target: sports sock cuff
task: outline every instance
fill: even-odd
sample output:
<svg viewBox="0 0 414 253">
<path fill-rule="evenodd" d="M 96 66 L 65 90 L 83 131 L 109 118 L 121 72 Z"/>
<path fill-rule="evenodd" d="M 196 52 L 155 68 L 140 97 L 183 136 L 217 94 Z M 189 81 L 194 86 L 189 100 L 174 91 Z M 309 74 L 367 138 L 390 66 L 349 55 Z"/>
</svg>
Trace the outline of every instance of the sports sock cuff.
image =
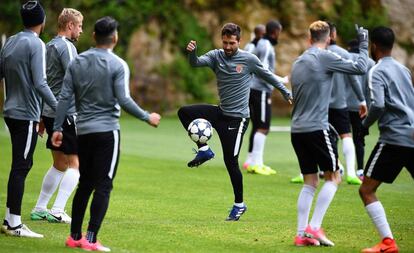
<svg viewBox="0 0 414 253">
<path fill-rule="evenodd" d="M 331 181 L 325 181 L 325 182 L 324 184 L 328 186 L 326 187 L 330 187 L 330 188 L 335 190 L 336 191 L 338 187 L 338 186 L 335 182 Z"/>
<path fill-rule="evenodd" d="M 240 203 L 234 203 L 235 206 L 239 207 L 243 207 L 244 206 L 244 202 Z"/>
<path fill-rule="evenodd" d="M 208 147 L 210 146 L 206 145 L 198 148 L 200 149 L 198 150 L 202 151 L 206 151 L 210 148 Z"/>
<path fill-rule="evenodd" d="M 316 190 L 316 188 L 310 185 L 304 184 L 303 187 L 303 191 L 305 191 L 312 194 L 313 196 Z"/>
</svg>

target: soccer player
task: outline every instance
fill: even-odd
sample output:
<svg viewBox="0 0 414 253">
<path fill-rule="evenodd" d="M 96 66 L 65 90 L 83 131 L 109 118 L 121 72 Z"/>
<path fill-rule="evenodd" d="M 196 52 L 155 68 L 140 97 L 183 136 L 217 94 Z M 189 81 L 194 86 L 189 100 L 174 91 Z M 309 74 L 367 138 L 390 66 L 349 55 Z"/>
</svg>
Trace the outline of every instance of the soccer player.
<svg viewBox="0 0 414 253">
<path fill-rule="evenodd" d="M 291 92 L 281 83 L 284 79 L 275 75 L 265 68 L 256 56 L 243 50 L 239 49 L 240 42 L 241 30 L 239 26 L 233 23 L 226 23 L 221 30 L 223 49 L 218 49 L 212 50 L 197 58 L 196 45 L 196 41 L 190 41 L 187 46 L 187 50 L 189 53 L 189 62 L 194 67 L 208 66 L 215 72 L 217 79 L 217 84 L 220 102 L 219 106 L 203 104 L 184 106 L 179 109 L 178 115 L 183 126 L 186 130 L 191 121 L 197 118 L 203 118 L 209 121 L 216 130 L 221 141 L 225 164 L 230 177 L 235 198 L 233 207 L 226 220 L 229 221 L 237 221 L 246 210 L 246 206 L 243 201 L 243 189 L 242 174 L 239 167 L 238 158 L 244 134 L 248 124 L 249 112 L 248 103 L 251 80 L 253 74 L 265 80 L 280 90 L 286 100 L 291 101 Z M 207 144 L 203 144 L 197 143 L 198 151 L 195 158 L 187 164 L 190 167 L 198 166 L 214 157 L 214 154 Z"/>
<path fill-rule="evenodd" d="M 46 219 L 51 222 L 57 222 L 70 223 L 71 219 L 64 209 L 67 201 L 77 184 L 79 177 L 76 133 L 75 122 L 75 105 L 73 100 L 67 116 L 63 126 L 63 134 L 64 138 L 62 144 L 59 148 L 54 147 L 51 142 L 55 112 L 49 106 L 45 105 L 43 109 L 42 117 L 48 136 L 46 147 L 51 150 L 53 160 L 53 164 L 44 177 L 40 194 L 35 207 L 31 213 L 31 220 L 42 220 Z M 70 61 L 77 56 L 77 51 L 73 43 L 77 41 L 82 31 L 83 16 L 79 11 L 69 8 L 64 8 L 58 18 L 58 35 L 46 45 L 46 59 L 47 67 L 46 72 L 49 86 L 56 97 L 59 95 L 61 89 L 65 71 Z M 59 185 L 59 189 L 53 206 L 48 212 L 47 208 L 47 204 Z"/>
<path fill-rule="evenodd" d="M 247 44 L 246 45 L 244 49 L 246 51 L 252 53 L 256 47 L 257 44 L 260 39 L 264 36 L 265 32 L 265 26 L 262 24 L 258 24 L 254 29 L 254 36 L 255 36 L 252 41 Z"/>
<path fill-rule="evenodd" d="M 263 164 L 263 156 L 266 138 L 269 131 L 271 119 L 271 97 L 274 87 L 261 79 L 255 77 L 252 82 L 250 93 L 249 103 L 250 115 L 252 124 L 252 128 L 249 140 L 248 158 L 243 165 L 243 167 L 247 166 L 247 172 L 266 175 L 276 174 L 276 171 Z M 266 25 L 266 33 L 263 38 L 258 41 L 256 47 L 253 52 L 261 61 L 264 67 L 275 74 L 275 66 L 276 54 L 274 48 L 275 45 L 277 45 L 279 36 L 282 30 L 282 26 L 277 20 L 271 20 Z"/>
<path fill-rule="evenodd" d="M 332 144 L 332 137 L 329 133 L 328 115 L 329 99 L 332 89 L 332 73 L 341 72 L 349 74 L 364 74 L 366 69 L 368 41 L 367 37 L 368 31 L 361 28 L 358 31 L 360 53 L 356 61 L 346 60 L 326 49 L 329 43 L 329 25 L 323 21 L 316 21 L 309 26 L 311 47 L 300 56 L 294 63 L 291 74 L 294 102 L 294 106 L 292 114 L 291 139 L 304 179 L 304 184 L 298 198 L 297 207 L 298 207 L 297 232 L 294 242 L 295 246 L 320 245 L 334 246 L 333 242 L 328 239 L 321 227 L 323 218 L 335 194 L 340 178 L 338 167 L 338 157 L 336 146 Z M 318 195 L 312 218 L 308 225 L 309 215 L 316 189 L 319 183 L 318 168 L 324 172 L 325 182 Z"/>
<path fill-rule="evenodd" d="M 361 116 L 359 112 L 360 108 L 360 103 L 354 92 L 350 89 L 346 89 L 347 103 L 347 107 L 352 129 L 352 136 L 355 147 L 355 151 L 357 164 L 357 168 L 356 173 L 362 182 L 363 176 L 364 157 L 365 151 L 365 140 L 363 132 L 362 134 L 363 129 Z M 348 44 L 348 51 L 350 52 L 352 59 L 355 60 L 358 55 L 359 51 L 359 44 L 357 39 L 352 39 Z M 364 94 L 364 96 L 367 100 L 367 82 L 368 72 L 363 75 L 359 75 L 355 76 Z M 367 69 L 368 71 L 376 64 L 371 58 L 368 58 L 368 64 Z M 350 79 L 350 75 L 346 75 L 346 82 L 351 82 L 354 81 Z"/>
<path fill-rule="evenodd" d="M 371 154 L 364 171 L 364 179 L 359 191 L 366 210 L 380 235 L 382 241 L 371 248 L 363 249 L 363 253 L 378 253 L 382 252 L 397 253 L 398 249 L 386 217 L 384 208 L 376 195 L 377 188 L 383 183 L 392 183 L 405 166 L 413 178 L 414 175 L 414 90 L 410 71 L 404 66 L 391 57 L 392 50 L 395 38 L 394 32 L 390 28 L 381 26 L 373 29 L 371 37 L 371 52 L 373 59 L 378 63 L 369 71 L 368 82 L 370 93 L 370 104 L 367 117 L 363 122 L 363 126 L 368 128 L 378 119 L 379 139 Z"/>
<path fill-rule="evenodd" d="M 333 73 L 332 80 L 333 85 L 329 107 L 329 122 L 337 131 L 342 142 L 342 149 L 345 161 L 347 177 L 346 178 L 347 183 L 353 185 L 361 185 L 361 180 L 356 176 L 355 169 L 355 148 L 351 133 L 351 123 L 348 112 L 346 95 L 348 89 L 354 92 L 358 100 L 359 116 L 364 117 L 366 114 L 367 108 L 365 99 L 363 93 L 356 76 L 352 75 L 346 75 L 342 73 Z M 330 28 L 330 44 L 327 49 L 333 52 L 345 59 L 351 59 L 351 55 L 347 51 L 336 44 L 337 32 L 335 24 L 329 22 Z M 345 84 L 348 80 L 352 80 L 347 85 Z"/>
<path fill-rule="evenodd" d="M 62 144 L 62 126 L 74 97 L 78 116 L 77 121 L 78 148 L 80 177 L 78 186 L 73 200 L 71 230 L 70 235 L 66 241 L 66 246 L 73 248 L 79 247 L 86 250 L 110 251 L 110 249 L 101 245 L 97 238 L 98 233 L 107 210 L 119 159 L 120 131 L 119 120 L 121 107 L 129 113 L 155 127 L 159 125 L 160 115 L 156 113 L 149 113 L 141 109 L 130 97 L 129 86 L 129 78 L 130 72 L 127 63 L 112 52 L 118 41 L 118 22 L 110 17 L 104 17 L 96 21 L 94 28 L 94 38 L 97 46 L 88 50 L 72 60 L 68 67 L 65 75 L 54 122 L 54 132 L 52 138 L 52 144 L 58 147 Z M 90 209 L 90 218 L 86 236 L 82 238 L 82 225 L 89 198 L 93 192 L 93 196 Z"/>
<path fill-rule="evenodd" d="M 40 120 L 42 98 L 52 109 L 56 108 L 56 100 L 48 86 L 46 79 L 45 58 L 45 45 L 39 37 L 45 26 L 45 11 L 38 1 L 29 1 L 22 5 L 20 11 L 25 29 L 8 39 L 1 51 L 0 62 L 0 79 L 4 77 L 5 81 L 6 98 L 3 110 L 4 119 L 10 132 L 12 147 L 12 163 L 8 183 L 6 212 L 2 228 L 3 232 L 11 236 L 40 238 L 44 236 L 30 230 L 21 220 L 21 209 L 25 180 L 33 164 L 33 155 L 37 140 L 37 127 Z"/>
</svg>

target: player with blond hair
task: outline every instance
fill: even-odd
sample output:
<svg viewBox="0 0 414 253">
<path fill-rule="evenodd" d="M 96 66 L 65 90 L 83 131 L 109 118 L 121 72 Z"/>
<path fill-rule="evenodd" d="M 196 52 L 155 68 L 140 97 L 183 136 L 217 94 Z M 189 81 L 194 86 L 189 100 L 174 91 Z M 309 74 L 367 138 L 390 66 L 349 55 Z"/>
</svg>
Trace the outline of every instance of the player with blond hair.
<svg viewBox="0 0 414 253">
<path fill-rule="evenodd" d="M 45 175 L 37 202 L 31 213 L 31 220 L 47 220 L 51 222 L 71 223 L 71 217 L 65 212 L 65 208 L 67 201 L 77 185 L 79 177 L 79 166 L 75 119 L 76 115 L 74 99 L 72 101 L 71 106 L 67 114 L 66 120 L 63 126 L 64 136 L 63 144 L 59 147 L 54 147 L 51 143 L 51 138 L 53 131 L 53 124 L 55 116 L 55 112 L 49 106 L 45 105 L 42 112 L 42 120 L 47 132 L 48 136 L 46 147 L 51 150 L 53 163 Z M 65 72 L 71 60 L 77 56 L 77 50 L 73 44 L 79 37 L 82 32 L 83 16 L 79 11 L 71 8 L 64 8 L 58 18 L 58 34 L 46 46 L 46 57 L 47 65 L 46 72 L 49 86 L 53 93 L 57 98 L 61 90 Z M 50 210 L 47 209 L 47 204 L 59 185 L 59 189 L 54 204 Z"/>
<path fill-rule="evenodd" d="M 291 139 L 304 179 L 304 184 L 297 201 L 298 212 L 297 225 L 297 234 L 294 241 L 295 246 L 304 246 L 319 245 L 334 246 L 333 242 L 328 239 L 321 227 L 324 216 L 336 192 L 340 177 L 338 165 L 338 154 L 329 131 L 328 117 L 329 99 L 332 89 L 332 75 L 336 72 L 351 74 L 361 74 L 366 73 L 368 53 L 368 31 L 364 29 L 358 29 L 359 45 L 360 53 L 355 61 L 346 60 L 326 49 L 330 41 L 329 35 L 330 31 L 328 23 L 321 21 L 316 21 L 310 25 L 310 41 L 311 47 L 307 50 L 295 61 L 292 69 L 291 78 L 294 102 L 294 106 L 292 114 Z M 318 168 L 324 172 L 325 182 L 318 195 L 311 221 L 308 223 L 310 211 L 316 190 L 319 183 Z"/>
</svg>

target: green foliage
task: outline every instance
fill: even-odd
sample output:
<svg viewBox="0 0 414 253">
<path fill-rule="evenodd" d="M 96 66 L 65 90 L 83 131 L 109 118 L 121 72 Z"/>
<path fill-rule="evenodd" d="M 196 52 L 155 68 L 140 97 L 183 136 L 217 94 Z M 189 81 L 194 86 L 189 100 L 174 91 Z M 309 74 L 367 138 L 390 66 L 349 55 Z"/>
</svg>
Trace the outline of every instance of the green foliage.
<svg viewBox="0 0 414 253">
<path fill-rule="evenodd" d="M 380 4 L 379 0 L 363 1 L 357 0 L 334 0 L 331 8 L 327 10 L 320 8 L 321 1 L 313 1 L 307 0 L 305 1 L 310 12 L 315 13 L 322 20 L 327 20 L 335 23 L 337 27 L 338 35 L 345 42 L 355 38 L 356 34 L 355 29 L 355 23 L 366 28 L 371 29 L 379 25 L 388 25 L 389 21 L 385 8 Z"/>
</svg>

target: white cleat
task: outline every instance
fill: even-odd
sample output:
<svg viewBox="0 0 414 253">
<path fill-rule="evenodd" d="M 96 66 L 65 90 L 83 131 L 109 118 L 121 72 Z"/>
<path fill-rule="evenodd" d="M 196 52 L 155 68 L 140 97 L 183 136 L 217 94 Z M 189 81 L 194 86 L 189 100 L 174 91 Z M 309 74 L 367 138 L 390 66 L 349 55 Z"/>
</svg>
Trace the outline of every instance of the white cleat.
<svg viewBox="0 0 414 253">
<path fill-rule="evenodd" d="M 21 237 L 36 238 L 43 238 L 44 236 L 40 234 L 34 232 L 29 229 L 26 225 L 22 224 L 14 228 L 6 227 L 8 228 L 4 231 L 6 235 L 13 236 Z"/>
<path fill-rule="evenodd" d="M 48 214 L 47 218 L 49 222 L 56 223 L 65 223 L 70 224 L 72 219 L 71 218 L 65 211 L 61 210 L 57 210 L 51 209 L 48 213 Z"/>
</svg>

